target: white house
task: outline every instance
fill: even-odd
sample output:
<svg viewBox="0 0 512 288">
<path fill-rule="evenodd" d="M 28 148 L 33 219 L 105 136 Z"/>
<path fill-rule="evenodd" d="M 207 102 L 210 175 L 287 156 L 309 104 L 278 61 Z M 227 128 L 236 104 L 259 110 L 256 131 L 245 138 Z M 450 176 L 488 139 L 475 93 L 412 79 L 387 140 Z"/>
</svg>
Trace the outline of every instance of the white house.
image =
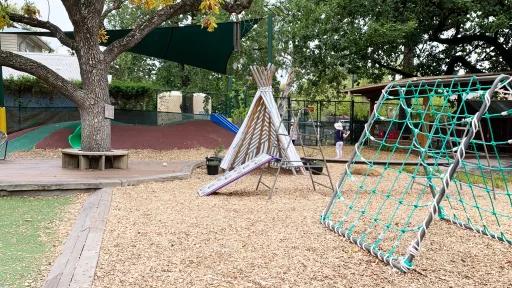
<svg viewBox="0 0 512 288">
<path fill-rule="evenodd" d="M 40 38 L 36 36 L 25 35 L 20 32 L 25 32 L 27 31 L 19 28 L 6 28 L 1 31 L 4 32 L 18 32 L 21 34 L 0 34 L 0 39 L 1 49 L 5 51 L 18 52 L 51 52 L 52 50 L 50 46 Z"/>
<path fill-rule="evenodd" d="M 66 79 L 72 81 L 81 80 L 79 65 L 76 56 L 74 56 L 63 54 L 57 54 L 49 53 L 54 50 L 44 41 L 39 37 L 22 34 L 27 30 L 12 27 L 3 29 L 2 32 L 18 33 L 20 34 L 8 34 L 0 33 L 0 45 L 2 50 L 16 53 L 41 63 L 53 70 Z M 3 79 L 12 78 L 17 78 L 28 74 L 6 67 L 2 67 Z"/>
</svg>

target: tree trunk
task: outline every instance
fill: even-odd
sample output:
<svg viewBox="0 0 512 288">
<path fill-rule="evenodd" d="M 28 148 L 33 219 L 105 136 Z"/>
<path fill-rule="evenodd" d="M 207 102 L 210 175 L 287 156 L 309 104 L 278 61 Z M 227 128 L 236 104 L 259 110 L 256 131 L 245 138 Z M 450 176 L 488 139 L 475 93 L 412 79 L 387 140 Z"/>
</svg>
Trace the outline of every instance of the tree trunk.
<svg viewBox="0 0 512 288">
<path fill-rule="evenodd" d="M 99 48 L 96 34 L 99 28 L 89 23 L 92 27 L 85 26 L 83 34 L 77 33 L 76 38 L 81 48 L 77 55 L 81 71 L 83 90 L 83 94 L 78 104 L 78 108 L 80 112 L 82 129 L 81 128 L 81 149 L 88 152 L 103 152 L 111 150 L 111 120 L 105 118 L 105 105 L 110 103 L 108 77 L 108 69 L 109 65 L 105 61 L 104 56 Z"/>
<path fill-rule="evenodd" d="M 107 79 L 108 70 L 104 67 L 100 66 L 99 68 L 87 70 L 82 68 L 82 76 L 84 87 L 84 96 L 78 105 L 79 113 L 80 111 L 82 129 L 81 146 L 82 150 L 90 152 L 102 152 L 111 150 L 111 120 L 105 117 L 105 105 L 110 103 L 108 77 Z"/>
<path fill-rule="evenodd" d="M 81 146 L 82 150 L 90 152 L 102 152 L 111 150 L 111 120 L 105 118 L 105 102 L 100 102 L 92 105 L 88 105 L 79 108 L 81 119 L 81 123 L 82 127 L 81 131 L 82 135 L 81 140 Z"/>
</svg>

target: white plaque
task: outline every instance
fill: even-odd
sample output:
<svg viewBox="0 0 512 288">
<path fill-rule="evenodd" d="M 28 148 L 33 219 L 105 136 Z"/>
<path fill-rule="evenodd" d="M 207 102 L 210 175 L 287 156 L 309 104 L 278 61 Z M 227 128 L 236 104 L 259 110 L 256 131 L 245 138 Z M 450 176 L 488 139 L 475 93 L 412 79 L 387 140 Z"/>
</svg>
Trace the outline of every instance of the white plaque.
<svg viewBox="0 0 512 288">
<path fill-rule="evenodd" d="M 113 105 L 105 104 L 105 118 L 110 119 L 114 119 L 114 107 Z"/>
</svg>

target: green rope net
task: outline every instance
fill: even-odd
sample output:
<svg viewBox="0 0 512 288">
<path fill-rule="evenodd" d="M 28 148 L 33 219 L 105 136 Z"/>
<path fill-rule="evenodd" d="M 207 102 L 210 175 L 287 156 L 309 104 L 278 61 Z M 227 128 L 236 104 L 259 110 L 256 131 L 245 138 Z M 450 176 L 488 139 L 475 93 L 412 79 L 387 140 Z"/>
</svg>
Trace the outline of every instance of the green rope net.
<svg viewBox="0 0 512 288">
<path fill-rule="evenodd" d="M 440 219 L 508 243 L 512 245 L 512 156 L 512 137 L 506 125 L 512 121 L 512 88 L 512 78 L 502 75 L 491 79 L 474 77 L 391 83 L 384 89 L 379 99 L 341 179 L 321 218 L 323 224 L 383 261 L 404 272 L 412 268 L 413 259 L 418 255 L 422 242 L 432 221 Z"/>
</svg>

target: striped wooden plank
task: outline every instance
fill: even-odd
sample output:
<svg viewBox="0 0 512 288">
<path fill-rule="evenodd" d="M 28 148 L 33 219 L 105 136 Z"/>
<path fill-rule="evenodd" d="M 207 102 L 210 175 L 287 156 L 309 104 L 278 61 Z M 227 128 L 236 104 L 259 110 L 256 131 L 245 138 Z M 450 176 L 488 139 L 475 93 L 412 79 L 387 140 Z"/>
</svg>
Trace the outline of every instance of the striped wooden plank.
<svg viewBox="0 0 512 288">
<path fill-rule="evenodd" d="M 43 286 L 46 288 L 81 287 L 92 287 L 94 275 L 99 257 L 101 243 L 106 223 L 110 208 L 112 196 L 112 188 L 105 188 L 97 191 L 91 195 L 83 206 L 81 211 L 64 246 L 63 251 L 56 260 Z"/>
</svg>

